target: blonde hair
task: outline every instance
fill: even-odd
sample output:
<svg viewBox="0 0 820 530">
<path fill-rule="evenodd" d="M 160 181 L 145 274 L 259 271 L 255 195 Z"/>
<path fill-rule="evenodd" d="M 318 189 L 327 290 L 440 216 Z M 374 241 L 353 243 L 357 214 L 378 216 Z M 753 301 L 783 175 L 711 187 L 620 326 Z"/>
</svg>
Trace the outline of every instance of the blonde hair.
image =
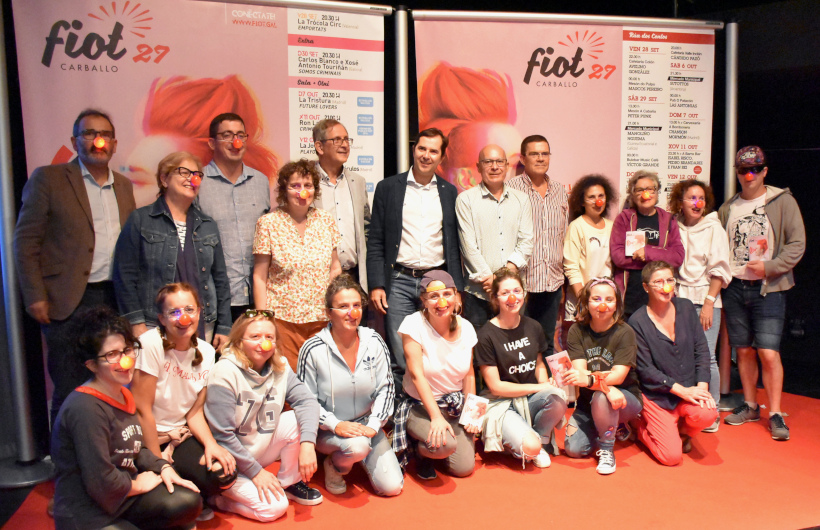
<svg viewBox="0 0 820 530">
<path fill-rule="evenodd" d="M 644 179 L 648 179 L 653 181 L 659 195 L 661 190 L 660 181 L 657 173 L 646 170 L 637 170 L 629 180 L 627 185 L 624 209 L 630 208 L 632 209 L 636 208 L 633 199 L 633 191 L 638 180 Z M 656 204 L 658 202 L 656 198 Z"/>
<path fill-rule="evenodd" d="M 275 332 L 278 338 L 278 331 L 273 317 L 267 317 L 261 314 L 252 317 L 242 314 L 235 322 L 232 327 L 228 337 L 228 342 L 223 351 L 231 353 L 248 368 L 252 366 L 251 362 L 245 354 L 241 344 L 244 334 L 250 324 L 254 322 L 266 320 L 273 324 Z M 273 355 L 266 362 L 274 372 L 281 373 L 285 371 L 286 361 L 277 340 Z"/>
<path fill-rule="evenodd" d="M 162 184 L 162 177 L 168 177 L 171 172 L 178 168 L 181 162 L 188 159 L 192 160 L 197 165 L 196 170 L 203 171 L 203 165 L 200 158 L 186 151 L 180 151 L 169 154 L 159 162 L 157 172 L 157 184 L 159 188 L 159 196 L 164 195 L 168 188 Z"/>
</svg>

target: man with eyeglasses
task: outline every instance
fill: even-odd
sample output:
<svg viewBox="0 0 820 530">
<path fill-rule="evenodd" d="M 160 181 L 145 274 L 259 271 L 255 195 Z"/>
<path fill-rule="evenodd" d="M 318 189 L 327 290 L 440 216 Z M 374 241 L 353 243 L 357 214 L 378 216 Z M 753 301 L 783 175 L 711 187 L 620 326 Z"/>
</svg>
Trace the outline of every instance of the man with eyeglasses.
<svg viewBox="0 0 820 530">
<path fill-rule="evenodd" d="M 782 415 L 781 402 L 783 370 L 780 354 L 780 344 L 785 317 L 785 292 L 794 286 L 793 270 L 804 254 L 806 243 L 804 223 L 797 203 L 788 188 L 782 189 L 763 184 L 769 170 L 765 154 L 759 146 L 747 146 L 738 151 L 735 165 L 742 190 L 721 206 L 718 215 L 729 236 L 730 257 L 733 279 L 722 295 L 730 343 L 736 350 L 744 397 L 744 402 L 725 418 L 725 424 L 736 425 L 760 420 L 760 407 L 757 402 L 758 356 L 763 370 L 763 381 L 769 404 L 769 429 L 774 440 L 786 441 L 791 436 Z"/>
<path fill-rule="evenodd" d="M 231 316 L 234 321 L 247 309 L 253 305 L 252 286 L 252 269 L 254 261 L 252 251 L 253 240 L 257 220 L 270 210 L 270 192 L 268 176 L 244 164 L 248 138 L 243 119 L 235 113 L 224 113 L 215 117 L 210 123 L 208 145 L 213 151 L 213 159 L 205 168 L 200 190 L 194 205 L 216 221 L 221 238 L 231 293 Z"/>
<path fill-rule="evenodd" d="M 524 269 L 532 252 L 533 242 L 533 223 L 531 203 L 527 195 L 506 185 L 504 181 L 508 164 L 505 152 L 500 146 L 491 144 L 484 147 L 479 153 L 477 167 L 481 177 L 479 185 L 461 193 L 456 200 L 456 212 L 459 223 L 459 236 L 465 276 L 464 315 L 478 331 L 494 314 L 489 298 L 493 280 L 493 272 L 505 266 L 514 271 Z"/>
<path fill-rule="evenodd" d="M 365 181 L 363 177 L 346 169 L 344 165 L 349 158 L 353 140 L 349 137 L 346 129 L 338 120 L 324 119 L 316 123 L 313 129 L 314 146 L 318 157 L 317 169 L 320 175 L 321 194 L 314 202 L 314 206 L 328 211 L 336 221 L 341 237 L 337 251 L 343 271 L 349 273 L 367 292 L 366 249 L 366 238 L 371 216 Z"/>
<path fill-rule="evenodd" d="M 550 356 L 554 350 L 554 336 L 564 280 L 563 271 L 563 245 L 568 223 L 568 197 L 565 187 L 548 176 L 551 158 L 550 145 L 545 137 L 540 135 L 530 135 L 522 141 L 520 152 L 525 172 L 507 183 L 510 188 L 524 192 L 530 198 L 533 216 L 533 249 L 524 274 L 525 286 L 529 293 L 525 314 L 539 322 L 544 329 L 548 346 L 544 356 Z"/>
<path fill-rule="evenodd" d="M 22 203 L 14 236 L 14 252 L 26 311 L 41 325 L 48 351 L 48 372 L 54 384 L 51 411 L 52 424 L 63 401 L 74 388 L 84 382 L 82 374 L 78 377 L 61 368 L 60 353 L 65 351 L 64 333 L 67 326 L 82 309 L 105 304 L 117 311 L 112 280 L 112 264 L 114 248 L 123 225 L 135 207 L 132 183 L 124 176 L 108 167 L 117 146 L 114 127 L 108 114 L 94 109 L 86 109 L 79 114 L 74 123 L 71 143 L 78 155 L 71 163 L 40 167 L 34 170 L 23 189 Z"/>
</svg>

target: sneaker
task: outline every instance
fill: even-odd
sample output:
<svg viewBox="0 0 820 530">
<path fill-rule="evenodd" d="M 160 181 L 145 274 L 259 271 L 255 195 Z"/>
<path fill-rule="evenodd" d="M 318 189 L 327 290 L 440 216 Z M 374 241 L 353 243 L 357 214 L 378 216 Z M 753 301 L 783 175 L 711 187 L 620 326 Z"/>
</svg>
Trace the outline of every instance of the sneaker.
<svg viewBox="0 0 820 530">
<path fill-rule="evenodd" d="M 602 475 L 608 475 L 614 473 L 616 470 L 616 464 L 613 450 L 599 450 L 595 453 L 598 458 L 597 472 Z"/>
<path fill-rule="evenodd" d="M 684 454 L 689 454 L 693 449 L 693 445 L 691 436 L 683 434 L 681 434 L 682 452 Z"/>
<path fill-rule="evenodd" d="M 214 511 L 210 507 L 203 505 L 202 510 L 196 520 L 200 522 L 208 521 L 214 518 Z"/>
<path fill-rule="evenodd" d="M 733 410 L 732 414 L 728 415 L 724 420 L 726 424 L 733 425 L 740 425 L 747 422 L 760 420 L 760 408 L 759 404 L 754 410 L 745 402 Z"/>
<path fill-rule="evenodd" d="M 305 482 L 300 481 L 285 488 L 284 489 L 285 493 L 288 498 L 299 504 L 304 505 L 311 506 L 319 504 L 324 500 L 319 490 L 308 486 Z"/>
<path fill-rule="evenodd" d="M 719 429 L 720 419 L 719 415 L 718 415 L 712 425 L 702 430 L 702 432 L 707 433 L 714 433 L 718 431 Z"/>
<path fill-rule="evenodd" d="M 332 462 L 332 458 L 329 454 L 324 460 L 325 486 L 327 491 L 335 495 L 340 495 L 346 493 L 346 484 L 342 474 L 338 472 Z"/>
<path fill-rule="evenodd" d="M 540 468 L 548 468 L 551 464 L 551 460 L 549 454 L 542 448 L 539 453 L 532 461 L 535 467 Z"/>
<path fill-rule="evenodd" d="M 633 439 L 633 433 L 631 427 L 628 423 L 620 423 L 617 429 L 615 434 L 616 440 L 620 442 L 624 442 L 628 440 Z"/>
<path fill-rule="evenodd" d="M 418 457 L 416 463 L 416 472 L 418 479 L 427 481 L 437 479 L 437 474 L 435 468 L 431 459 L 420 457 Z"/>
<path fill-rule="evenodd" d="M 726 394 L 720 394 L 718 406 L 718 410 L 721 412 L 728 412 L 732 411 L 739 406 L 743 404 L 743 395 L 739 393 L 728 393 Z"/>
<path fill-rule="evenodd" d="M 779 414 L 770 415 L 768 427 L 774 440 L 783 441 L 789 440 L 790 436 L 789 429 L 785 422 L 783 417 Z"/>
</svg>

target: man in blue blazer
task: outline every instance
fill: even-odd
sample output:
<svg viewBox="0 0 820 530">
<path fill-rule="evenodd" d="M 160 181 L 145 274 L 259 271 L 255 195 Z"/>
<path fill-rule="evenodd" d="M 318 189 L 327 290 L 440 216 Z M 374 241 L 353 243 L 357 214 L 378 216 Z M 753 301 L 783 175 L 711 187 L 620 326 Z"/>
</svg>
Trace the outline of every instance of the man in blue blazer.
<svg viewBox="0 0 820 530">
<path fill-rule="evenodd" d="M 392 367 L 397 388 L 401 388 L 401 382 L 406 366 L 402 344 L 397 331 L 404 318 L 420 308 L 420 281 L 425 272 L 435 269 L 446 270 L 453 278 L 459 290 L 464 289 L 459 246 L 458 225 L 455 210 L 457 191 L 456 186 L 434 175 L 446 151 L 447 139 L 439 129 L 431 128 L 420 132 L 414 142 L 413 165 L 409 171 L 384 179 L 376 187 L 367 246 L 367 270 L 371 301 L 376 310 L 386 315 L 386 328 L 388 341 L 392 354 Z"/>
</svg>

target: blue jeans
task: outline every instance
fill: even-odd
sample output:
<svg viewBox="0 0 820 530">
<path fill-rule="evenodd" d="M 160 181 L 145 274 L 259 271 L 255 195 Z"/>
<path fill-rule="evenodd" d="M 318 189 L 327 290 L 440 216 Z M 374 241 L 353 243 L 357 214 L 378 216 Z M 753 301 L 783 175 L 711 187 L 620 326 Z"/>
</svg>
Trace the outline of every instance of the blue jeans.
<svg viewBox="0 0 820 530">
<path fill-rule="evenodd" d="M 565 439 L 565 451 L 570 458 L 580 458 L 587 457 L 597 448 L 611 451 L 614 446 L 616 429 L 620 423 L 624 423 L 636 417 L 642 408 L 640 400 L 628 391 L 622 391 L 626 401 L 626 407 L 616 410 L 612 407 L 606 395 L 596 390 L 591 401 L 591 415 L 584 411 L 577 408 L 570 419 L 568 427 L 573 425 L 577 430 L 571 435 L 567 435 Z"/>
<path fill-rule="evenodd" d="M 402 471 L 392 447 L 383 430 L 379 429 L 376 435 L 372 438 L 361 436 L 349 438 L 339 436 L 327 430 L 319 429 L 316 447 L 317 451 L 331 458 L 335 468 L 343 475 L 349 473 L 355 463 L 361 462 L 369 477 L 372 485 L 377 494 L 383 496 L 394 496 L 399 494 L 403 487 L 403 476 Z"/>
<path fill-rule="evenodd" d="M 713 318 L 712 327 L 705 332 L 710 353 L 710 377 L 709 390 L 716 403 L 719 403 L 720 393 L 720 375 L 716 355 L 716 351 L 721 321 L 721 308 L 714 308 L 713 313 Z M 696 310 L 699 316 L 703 306 L 695 304 Z"/>
<path fill-rule="evenodd" d="M 540 437 L 542 446 L 548 444 L 554 429 L 561 421 L 567 409 L 567 405 L 556 388 L 550 388 L 527 396 L 532 425 L 528 424 L 515 410 L 512 406 L 504 415 L 501 432 L 503 445 L 507 451 L 517 458 L 521 458 L 524 438 L 527 433 L 534 433 Z"/>
<path fill-rule="evenodd" d="M 393 270 L 391 278 L 390 290 L 387 294 L 388 307 L 385 322 L 388 342 L 391 352 L 391 369 L 393 373 L 396 389 L 402 389 L 402 380 L 407 367 L 401 339 L 398 334 L 398 330 L 405 317 L 420 309 L 421 278 L 414 278 Z M 395 398 L 399 399 L 401 393 L 397 391 Z"/>
</svg>

